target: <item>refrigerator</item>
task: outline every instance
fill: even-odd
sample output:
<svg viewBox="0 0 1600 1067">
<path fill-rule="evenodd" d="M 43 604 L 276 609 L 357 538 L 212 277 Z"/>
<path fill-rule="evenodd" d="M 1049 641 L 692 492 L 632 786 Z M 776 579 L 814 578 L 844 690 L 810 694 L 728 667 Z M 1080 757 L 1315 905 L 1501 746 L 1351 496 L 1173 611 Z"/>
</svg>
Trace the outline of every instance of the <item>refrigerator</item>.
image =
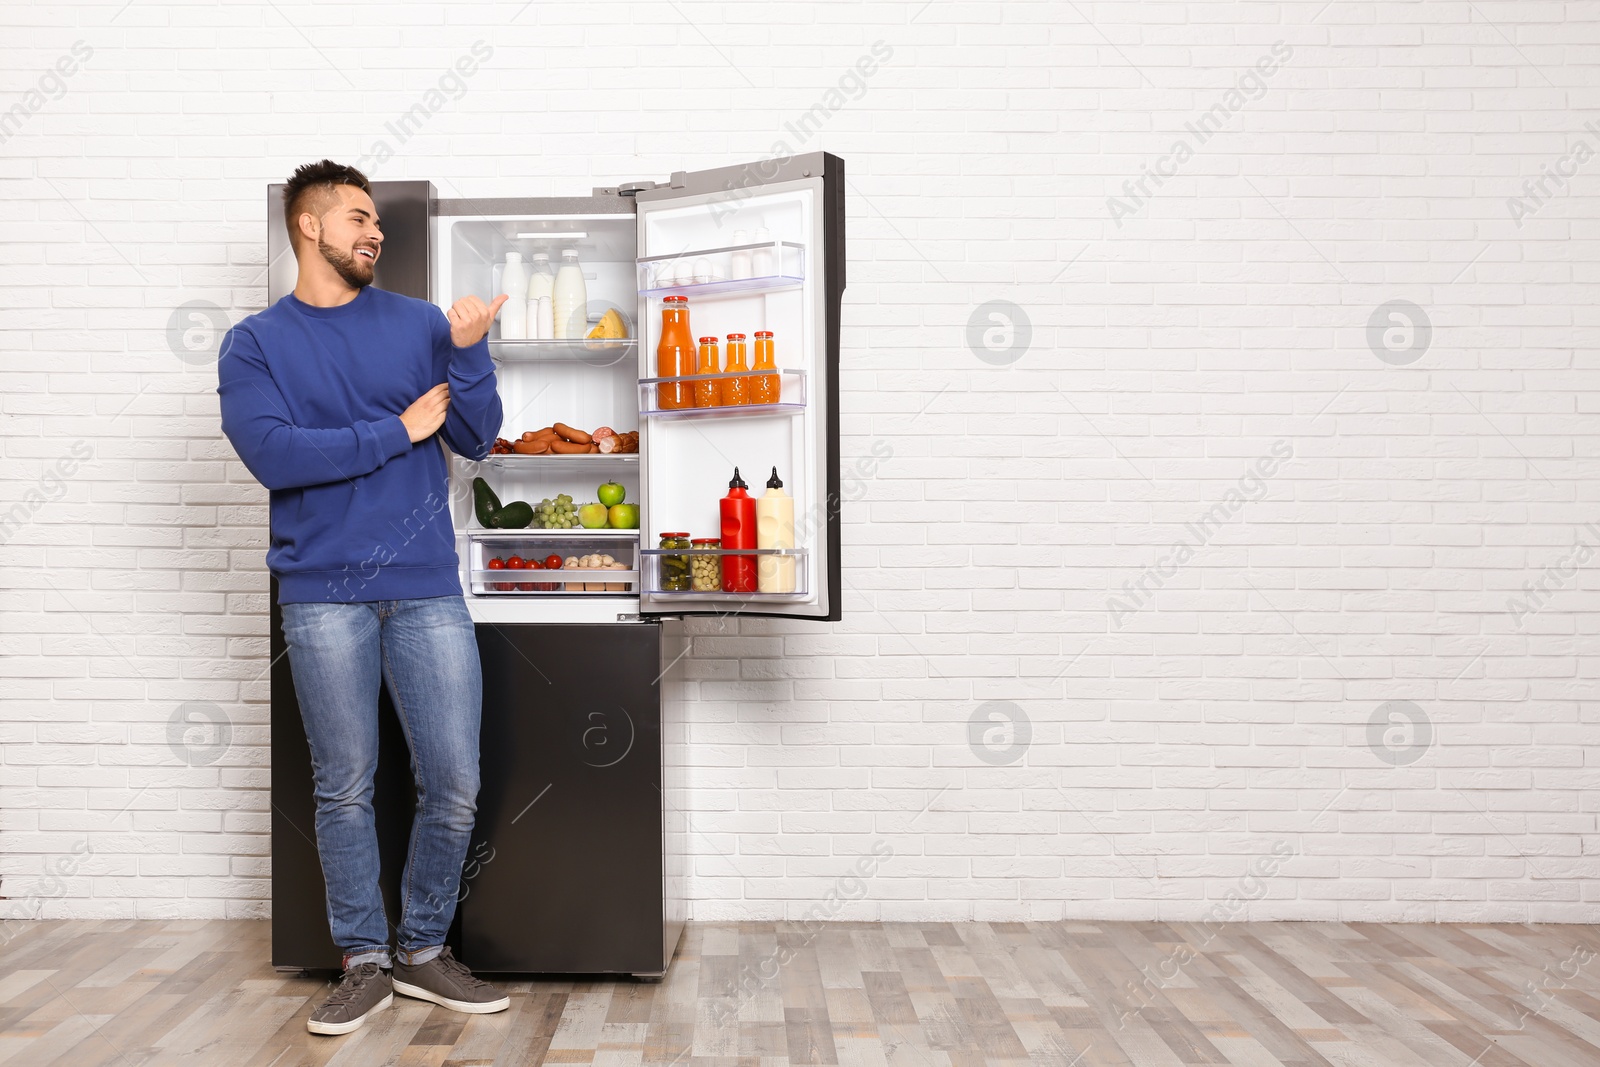
<svg viewBox="0 0 1600 1067">
<path fill-rule="evenodd" d="M 484 680 L 482 787 L 450 942 L 467 965 L 486 973 L 612 973 L 656 980 L 667 973 L 685 914 L 687 714 L 685 618 L 764 617 L 833 622 L 841 615 L 838 383 L 840 314 L 845 278 L 843 161 L 820 152 L 592 189 L 588 197 L 439 198 L 431 182 L 375 182 L 373 192 L 386 238 L 373 283 L 447 307 L 470 293 L 489 301 L 500 292 L 508 253 L 547 255 L 554 269 L 575 249 L 587 292 L 582 325 L 563 338 L 531 338 L 495 323 L 489 336 L 508 442 L 557 423 L 583 431 L 638 432 L 637 451 L 450 456 L 450 501 L 464 596 L 476 627 Z M 336 969 L 314 840 L 309 759 L 286 660 L 273 669 L 273 965 L 284 970 Z M 684 298 L 692 338 L 714 338 L 725 362 L 731 334 L 743 334 L 750 355 L 758 331 L 770 332 L 775 368 L 757 402 L 721 387 L 735 372 L 687 376 L 657 360 L 667 298 Z M 383 745 L 375 798 L 390 922 L 395 921 L 412 794 L 403 739 L 385 691 L 379 695 Z M 792 536 L 766 548 L 690 545 L 660 535 L 719 538 L 719 504 L 737 467 L 753 498 L 761 496 L 774 472 L 793 501 Z M 595 503 L 601 483 L 619 486 L 639 517 L 608 512 L 605 527 L 487 528 L 477 520 L 473 483 L 481 477 L 503 504 L 526 501 L 549 523 L 541 502 Z M 269 301 L 293 288 L 295 267 L 282 223 L 281 185 L 269 187 Z M 558 557 L 558 571 L 506 568 L 513 555 L 524 561 Z M 627 336 L 589 338 L 610 311 Z M 283 648 L 275 583 L 272 627 L 275 664 Z M 732 581 L 760 569 L 757 589 Z M 566 565 L 606 560 L 602 569 Z"/>
</svg>

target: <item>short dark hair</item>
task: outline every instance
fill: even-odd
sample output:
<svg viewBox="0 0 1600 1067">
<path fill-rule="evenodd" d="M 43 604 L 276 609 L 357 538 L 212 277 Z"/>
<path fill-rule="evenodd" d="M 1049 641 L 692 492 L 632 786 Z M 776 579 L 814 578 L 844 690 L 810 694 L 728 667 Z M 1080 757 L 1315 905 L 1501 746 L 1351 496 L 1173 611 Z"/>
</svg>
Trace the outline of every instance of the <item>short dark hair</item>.
<svg viewBox="0 0 1600 1067">
<path fill-rule="evenodd" d="M 292 248 L 298 234 L 297 219 L 300 214 L 312 209 L 313 198 L 330 194 L 337 185 L 352 185 L 371 195 L 371 185 L 365 174 L 353 167 L 324 159 L 318 162 L 305 164 L 297 168 L 286 184 L 283 193 L 286 226 L 289 232 Z"/>
</svg>

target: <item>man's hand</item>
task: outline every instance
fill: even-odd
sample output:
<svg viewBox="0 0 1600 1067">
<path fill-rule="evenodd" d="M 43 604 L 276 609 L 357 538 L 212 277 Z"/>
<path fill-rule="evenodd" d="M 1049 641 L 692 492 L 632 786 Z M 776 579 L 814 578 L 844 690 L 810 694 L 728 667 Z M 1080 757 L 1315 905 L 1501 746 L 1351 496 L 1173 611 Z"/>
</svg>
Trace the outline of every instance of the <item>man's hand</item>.
<svg viewBox="0 0 1600 1067">
<path fill-rule="evenodd" d="M 491 323 L 504 303 L 508 298 L 508 294 L 501 294 L 487 307 L 477 295 L 469 295 L 458 300 L 446 313 L 451 326 L 451 340 L 456 347 L 463 348 L 474 344 L 486 336 Z"/>
<path fill-rule="evenodd" d="M 400 416 L 413 444 L 429 437 L 439 429 L 445 418 L 449 401 L 449 383 L 441 383 L 424 394 L 411 405 Z"/>
</svg>

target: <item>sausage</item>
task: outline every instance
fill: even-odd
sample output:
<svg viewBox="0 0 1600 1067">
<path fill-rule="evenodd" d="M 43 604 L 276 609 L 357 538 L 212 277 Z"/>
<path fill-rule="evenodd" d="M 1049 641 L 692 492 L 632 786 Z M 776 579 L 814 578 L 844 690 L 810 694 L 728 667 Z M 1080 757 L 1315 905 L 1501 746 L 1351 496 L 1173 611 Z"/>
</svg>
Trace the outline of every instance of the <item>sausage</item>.
<svg viewBox="0 0 1600 1067">
<path fill-rule="evenodd" d="M 592 436 L 584 431 L 575 429 L 562 423 L 556 422 L 553 426 L 554 431 L 568 441 L 586 445 L 592 442 Z"/>
<path fill-rule="evenodd" d="M 520 454 L 533 455 L 548 454 L 550 450 L 550 445 L 542 441 L 518 441 L 513 444 L 512 448 L 515 453 Z"/>
<path fill-rule="evenodd" d="M 585 454 L 589 452 L 590 445 L 556 439 L 550 445 L 550 450 L 555 453 L 564 455 L 577 454 Z"/>
</svg>

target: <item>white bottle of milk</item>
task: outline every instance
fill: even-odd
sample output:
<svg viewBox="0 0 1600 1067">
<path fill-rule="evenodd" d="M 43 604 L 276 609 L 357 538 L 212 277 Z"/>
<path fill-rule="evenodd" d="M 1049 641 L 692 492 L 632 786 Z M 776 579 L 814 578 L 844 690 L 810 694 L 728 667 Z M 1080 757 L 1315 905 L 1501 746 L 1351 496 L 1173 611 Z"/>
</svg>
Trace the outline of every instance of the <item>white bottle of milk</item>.
<svg viewBox="0 0 1600 1067">
<path fill-rule="evenodd" d="M 530 339 L 548 340 L 553 337 L 541 324 L 538 312 L 540 298 L 551 299 L 553 292 L 554 275 L 550 266 L 548 253 L 535 253 L 532 257 L 527 294 L 527 334 Z"/>
<path fill-rule="evenodd" d="M 562 251 L 562 262 L 553 282 L 553 310 L 555 337 L 559 339 L 568 338 L 582 338 L 588 333 L 586 288 L 576 249 L 569 248 Z"/>
<path fill-rule="evenodd" d="M 497 316 L 500 327 L 500 339 L 505 340 L 519 340 L 527 338 L 526 297 L 528 282 L 528 275 L 520 253 L 508 252 L 501 277 L 501 292 L 508 297 Z"/>
</svg>

